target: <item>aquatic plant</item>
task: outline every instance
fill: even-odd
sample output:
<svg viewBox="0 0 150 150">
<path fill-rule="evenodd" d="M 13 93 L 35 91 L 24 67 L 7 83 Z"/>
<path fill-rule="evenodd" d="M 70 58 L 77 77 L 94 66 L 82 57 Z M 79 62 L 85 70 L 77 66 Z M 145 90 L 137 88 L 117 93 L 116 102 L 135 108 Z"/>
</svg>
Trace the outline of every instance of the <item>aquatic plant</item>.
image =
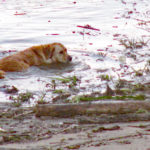
<svg viewBox="0 0 150 150">
<path fill-rule="evenodd" d="M 68 85 L 69 88 L 71 88 L 77 85 L 77 81 L 81 81 L 75 76 L 71 76 L 67 77 L 60 76 L 62 77 L 60 78 L 61 77 L 53 78 L 53 80 L 57 80 L 64 84 Z"/>
<path fill-rule="evenodd" d="M 30 99 L 33 98 L 33 93 L 26 91 L 28 92 L 18 94 L 18 96 L 17 97 L 13 96 L 10 96 L 10 99 L 13 100 L 13 104 L 15 107 L 19 107 L 20 106 L 25 102 L 29 102 Z"/>
<path fill-rule="evenodd" d="M 114 96 L 109 96 L 109 95 L 94 97 L 86 96 L 82 95 L 84 96 L 74 96 L 71 101 L 72 102 L 76 103 L 83 102 L 95 101 L 102 100 L 145 100 L 146 98 L 146 96 L 144 95 L 134 95 L 136 96 L 131 95 L 127 95 L 119 96 L 120 95 Z"/>
<path fill-rule="evenodd" d="M 103 80 L 110 81 L 112 78 L 110 75 L 102 75 L 100 76 L 101 80 Z"/>
<path fill-rule="evenodd" d="M 37 102 L 37 104 L 47 104 L 48 103 L 45 99 L 46 93 L 42 93 L 42 94 L 39 98 Z"/>
<path fill-rule="evenodd" d="M 53 93 L 57 94 L 61 94 L 65 92 L 65 90 L 61 89 L 57 89 L 59 90 L 54 90 Z"/>
<path fill-rule="evenodd" d="M 137 40 L 139 39 L 135 40 L 137 39 L 124 39 L 122 40 L 121 38 L 120 43 L 122 45 L 127 49 L 133 49 L 131 50 L 135 49 L 142 48 L 145 46 L 147 46 L 147 45 L 149 41 L 150 40 L 145 41 L 142 37 L 141 39 Z"/>
</svg>

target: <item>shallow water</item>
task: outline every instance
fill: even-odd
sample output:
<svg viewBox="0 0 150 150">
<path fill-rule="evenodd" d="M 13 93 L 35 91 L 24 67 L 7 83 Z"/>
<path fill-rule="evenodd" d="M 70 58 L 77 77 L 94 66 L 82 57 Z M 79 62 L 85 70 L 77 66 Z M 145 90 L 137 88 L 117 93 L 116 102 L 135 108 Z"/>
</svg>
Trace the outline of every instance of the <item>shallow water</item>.
<svg viewBox="0 0 150 150">
<path fill-rule="evenodd" d="M 51 78 L 61 76 L 77 76 L 81 80 L 79 85 L 82 90 L 77 94 L 84 94 L 92 92 L 94 90 L 100 92 L 104 92 L 106 88 L 106 82 L 101 80 L 99 77 L 103 74 L 108 74 L 113 77 L 114 82 L 120 78 L 136 82 L 149 82 L 149 75 L 145 74 L 142 78 L 135 78 L 134 74 L 132 74 L 133 69 L 143 69 L 149 58 L 150 53 L 149 50 L 149 44 L 141 49 L 132 50 L 125 50 L 123 46 L 119 42 L 120 39 L 125 39 L 130 38 L 141 39 L 142 36 L 145 40 L 149 39 L 149 31 L 150 33 L 149 23 L 150 5 L 148 0 L 111 0 L 107 1 L 99 0 L 82 0 L 71 1 L 59 0 L 55 1 L 51 0 L 25 0 L 27 1 L 19 0 L 10 0 L 12 1 L 1 0 L 0 3 L 0 50 L 2 52 L 11 50 L 19 51 L 34 45 L 56 42 L 63 43 L 68 49 L 68 53 L 73 56 L 73 62 L 69 65 L 61 65 L 50 68 L 48 67 L 39 68 L 35 67 L 30 68 L 27 72 L 19 73 L 8 73 L 7 78 L 0 81 L 0 86 L 7 85 L 15 85 L 19 90 L 26 91 L 31 91 L 41 93 L 47 91 L 46 84 L 51 82 Z M 0 94 L 0 101 L 9 101 L 9 95 L 5 94 L 1 89 Z M 136 60 L 129 56 L 129 52 L 135 54 L 136 52 Z M 90 25 L 93 29 L 85 29 L 80 26 Z M 0 53 L 0 57 L 11 54 L 12 53 Z M 114 88 L 114 83 L 110 82 L 110 86 Z M 141 21 L 146 23 L 141 25 Z M 51 93 L 47 94 L 51 97 Z"/>
</svg>

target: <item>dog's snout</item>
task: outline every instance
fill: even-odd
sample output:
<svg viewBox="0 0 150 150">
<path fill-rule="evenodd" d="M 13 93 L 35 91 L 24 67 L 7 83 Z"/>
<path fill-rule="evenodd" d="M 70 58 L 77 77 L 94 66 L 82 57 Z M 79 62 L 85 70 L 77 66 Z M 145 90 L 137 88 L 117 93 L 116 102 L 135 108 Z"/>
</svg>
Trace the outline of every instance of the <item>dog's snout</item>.
<svg viewBox="0 0 150 150">
<path fill-rule="evenodd" d="M 68 60 L 71 61 L 72 61 L 72 58 L 69 54 L 68 56 Z"/>
</svg>

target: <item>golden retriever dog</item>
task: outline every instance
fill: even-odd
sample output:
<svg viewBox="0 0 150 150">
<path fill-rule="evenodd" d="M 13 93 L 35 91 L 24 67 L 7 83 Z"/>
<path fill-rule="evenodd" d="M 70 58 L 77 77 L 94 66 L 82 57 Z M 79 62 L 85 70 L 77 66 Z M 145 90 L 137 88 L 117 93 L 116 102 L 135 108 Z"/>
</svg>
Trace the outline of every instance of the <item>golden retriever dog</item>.
<svg viewBox="0 0 150 150">
<path fill-rule="evenodd" d="M 60 43 L 51 43 L 53 44 L 48 44 L 36 46 L 33 46 L 17 53 L 3 58 L 0 61 L 0 78 L 4 78 L 6 72 L 19 72 L 24 71 L 30 67 L 31 66 L 38 66 L 49 63 L 59 63 L 57 62 L 64 63 L 71 62 L 72 58 L 71 56 L 67 54 L 67 49 Z"/>
</svg>

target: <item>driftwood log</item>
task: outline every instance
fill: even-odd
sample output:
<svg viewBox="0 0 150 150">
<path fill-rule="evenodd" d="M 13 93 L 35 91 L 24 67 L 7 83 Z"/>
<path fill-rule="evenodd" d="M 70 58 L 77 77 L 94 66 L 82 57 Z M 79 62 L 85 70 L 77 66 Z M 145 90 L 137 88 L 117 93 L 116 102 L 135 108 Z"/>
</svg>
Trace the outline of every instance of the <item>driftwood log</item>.
<svg viewBox="0 0 150 150">
<path fill-rule="evenodd" d="M 71 104 L 49 104 L 37 105 L 34 107 L 34 111 L 37 117 L 44 116 L 63 117 L 72 117 L 78 115 L 86 115 L 90 116 L 94 115 L 109 114 L 118 115 L 123 114 L 136 113 L 142 111 L 147 112 L 147 114 L 150 110 L 150 102 L 148 101 L 126 101 L 120 102 L 122 101 L 116 102 L 112 102 L 108 101 L 110 102 L 94 103 L 89 103 Z"/>
</svg>

